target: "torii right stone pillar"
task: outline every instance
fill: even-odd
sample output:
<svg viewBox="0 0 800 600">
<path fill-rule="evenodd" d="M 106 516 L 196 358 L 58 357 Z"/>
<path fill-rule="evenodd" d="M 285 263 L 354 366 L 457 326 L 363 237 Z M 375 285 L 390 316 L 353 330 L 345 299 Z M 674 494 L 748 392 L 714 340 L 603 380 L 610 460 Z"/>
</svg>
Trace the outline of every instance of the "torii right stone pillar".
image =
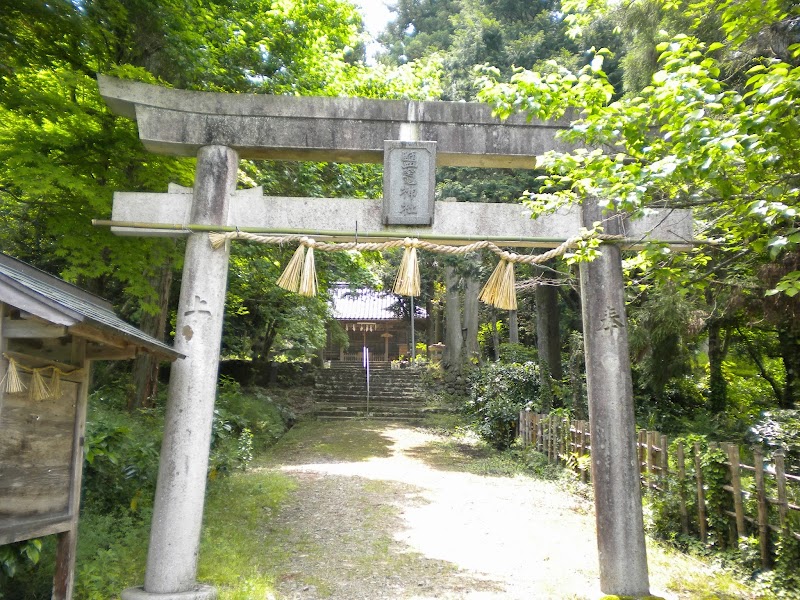
<svg viewBox="0 0 800 600">
<path fill-rule="evenodd" d="M 589 263 L 580 263 L 580 277 L 591 438 L 592 475 L 594 490 L 601 590 L 606 594 L 633 596 L 649 596 L 649 581 L 644 532 L 638 455 L 635 442 L 636 437 L 622 266 L 619 246 L 605 243 L 601 249 L 602 255 Z M 590 228 L 598 221 L 604 221 L 604 233 L 621 234 L 619 218 L 605 219 L 596 199 L 586 199 L 581 210 L 584 227 Z"/>
</svg>

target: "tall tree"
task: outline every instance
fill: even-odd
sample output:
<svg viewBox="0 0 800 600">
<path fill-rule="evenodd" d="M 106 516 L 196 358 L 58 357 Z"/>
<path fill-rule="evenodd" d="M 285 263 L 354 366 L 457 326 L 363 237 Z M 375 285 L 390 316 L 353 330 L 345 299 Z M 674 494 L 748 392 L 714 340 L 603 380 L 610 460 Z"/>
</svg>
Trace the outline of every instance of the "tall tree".
<svg viewBox="0 0 800 600">
<path fill-rule="evenodd" d="M 762 294 L 759 313 L 765 315 L 764 292 L 776 298 L 776 310 L 785 315 L 794 313 L 800 288 L 800 278 L 791 258 L 800 240 L 797 230 L 798 181 L 800 148 L 796 131 L 800 98 L 800 64 L 796 46 L 780 44 L 765 54 L 758 38 L 792 30 L 785 25 L 796 22 L 798 7 L 778 1 L 755 8 L 746 2 L 729 2 L 717 13 L 719 42 L 707 44 L 696 37 L 680 34 L 657 44 L 658 68 L 647 86 L 634 95 L 618 99 L 603 69 L 604 52 L 597 53 L 591 64 L 576 72 L 553 65 L 554 73 L 519 72 L 507 83 L 500 83 L 499 69 L 488 74 L 481 97 L 492 104 L 501 116 L 520 109 L 537 118 L 555 118 L 572 108 L 580 114 L 563 137 L 583 148 L 568 154 L 550 153 L 539 162 L 550 172 L 531 205 L 537 213 L 592 195 L 602 196 L 611 208 L 638 213 L 652 206 L 696 206 L 704 229 L 699 235 L 715 243 L 680 258 L 665 255 L 659 248 L 639 257 L 639 265 L 647 265 L 651 283 L 663 278 L 677 283 L 683 295 L 693 289 L 699 298 L 725 274 L 739 277 L 738 287 Z M 694 26 L 704 27 L 711 3 L 688 3 Z M 795 336 L 784 336 L 781 350 L 792 356 L 798 355 Z M 673 3 L 661 3 L 661 10 L 674 11 L 688 7 Z M 766 267 L 772 276 L 761 277 Z M 791 391 L 791 403 L 798 397 Z"/>
</svg>

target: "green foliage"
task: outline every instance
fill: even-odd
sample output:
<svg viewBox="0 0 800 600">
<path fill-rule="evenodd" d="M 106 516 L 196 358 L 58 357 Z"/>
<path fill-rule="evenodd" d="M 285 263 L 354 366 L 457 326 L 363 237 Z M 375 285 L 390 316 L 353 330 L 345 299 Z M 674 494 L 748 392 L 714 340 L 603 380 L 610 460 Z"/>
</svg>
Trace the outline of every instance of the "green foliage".
<svg viewBox="0 0 800 600">
<path fill-rule="evenodd" d="M 797 567 L 800 563 L 800 540 L 792 536 L 782 535 L 776 544 L 775 551 L 776 558 L 773 570 L 770 574 L 772 581 L 771 590 L 777 590 L 777 598 L 790 598 L 795 599 L 800 597 L 800 574 Z"/>
<path fill-rule="evenodd" d="M 539 194 L 533 196 L 533 210 L 541 213 L 587 196 L 599 196 L 612 207 L 637 213 L 650 204 L 668 200 L 673 204 L 712 204 L 730 214 L 717 213 L 714 226 L 729 244 L 745 244 L 770 259 L 794 245 L 790 238 L 796 212 L 794 184 L 780 163 L 793 164 L 798 153 L 795 143 L 776 133 L 790 126 L 796 112 L 800 68 L 777 62 L 756 66 L 743 94 L 728 88 L 720 79 L 720 69 L 714 55 L 719 45 L 707 46 L 683 34 L 659 46 L 661 70 L 638 96 L 612 101 L 613 90 L 602 68 L 604 56 L 599 50 L 593 62 L 576 73 L 554 66 L 554 72 L 546 74 L 522 70 L 511 77 L 510 83 L 500 83 L 497 69 L 486 69 L 480 98 L 492 104 L 501 117 L 520 110 L 535 118 L 559 118 L 571 107 L 581 114 L 560 137 L 582 147 L 571 153 L 550 152 L 541 159 L 548 171 Z M 602 145 L 615 148 L 614 152 L 603 151 Z M 766 197 L 758 191 L 768 189 Z"/>
<path fill-rule="evenodd" d="M 792 473 L 800 473 L 800 410 L 776 410 L 764 412 L 760 419 L 749 429 L 747 437 L 750 441 L 762 445 L 767 452 L 767 456 L 773 456 L 776 450 L 784 451 L 786 471 Z"/>
<path fill-rule="evenodd" d="M 92 394 L 89 403 L 90 409 L 86 427 L 85 460 L 82 491 L 84 507 L 93 512 L 110 514 L 130 512 L 137 512 L 141 506 L 149 505 L 152 501 L 157 475 L 163 416 L 162 410 L 143 410 L 135 414 L 124 412 L 123 386 L 118 383 L 116 387 L 104 387 Z"/>
<path fill-rule="evenodd" d="M 682 526 L 680 518 L 680 502 L 682 496 L 686 504 L 688 515 L 696 514 L 696 496 L 694 492 L 694 482 L 690 475 L 693 467 L 690 451 L 686 451 L 686 477 L 681 481 L 675 476 L 678 465 L 674 463 L 677 444 L 684 444 L 685 449 L 689 447 L 685 439 L 681 438 L 672 441 L 669 448 L 671 478 L 666 493 L 654 494 L 646 496 L 645 524 L 650 534 L 659 539 L 665 540 L 685 550 L 693 538 L 682 534 Z M 689 519 L 689 535 L 697 535 L 697 528 L 694 519 Z"/>
<path fill-rule="evenodd" d="M 729 534 L 730 520 L 725 511 L 733 511 L 733 501 L 730 493 L 722 488 L 730 482 L 730 469 L 726 464 L 727 456 L 720 448 L 706 448 L 701 455 L 701 466 L 705 491 L 706 513 L 708 524 L 708 544 L 724 550 L 727 546 L 727 541 Z"/>
<path fill-rule="evenodd" d="M 245 469 L 253 459 L 254 451 L 260 451 L 273 444 L 282 436 L 294 420 L 294 415 L 286 409 L 275 404 L 270 397 L 258 391 L 243 392 L 239 384 L 231 378 L 221 377 L 212 427 L 211 450 L 209 469 L 209 476 L 214 479 L 219 475 Z"/>
<path fill-rule="evenodd" d="M 151 514 L 149 508 L 137 515 L 121 513 L 104 514 L 85 510 L 80 518 L 75 597 L 82 600 L 104 600 L 117 596 L 122 589 L 136 585 L 140 585 L 144 577 L 146 550 L 148 543 Z"/>
<path fill-rule="evenodd" d="M 253 598 L 267 598 L 273 596 L 276 585 L 276 567 L 286 556 L 286 548 L 276 543 L 270 517 L 276 513 L 295 487 L 294 481 L 282 474 L 270 472 L 258 473 L 234 473 L 229 477 L 215 481 L 209 486 L 205 510 L 215 518 L 205 520 L 201 546 L 198 578 L 211 584 L 218 588 L 221 600 L 249 600 Z"/>
<path fill-rule="evenodd" d="M 538 409 L 540 386 L 538 367 L 533 363 L 529 362 L 522 364 L 511 364 L 495 363 L 473 370 L 468 377 L 469 398 L 465 408 L 474 421 L 474 426 L 478 435 L 499 450 L 505 450 L 511 446 L 516 436 L 516 428 L 520 411 L 527 408 Z"/>
<path fill-rule="evenodd" d="M 638 372 L 638 383 L 646 388 L 658 400 L 662 399 L 669 380 L 689 374 L 691 368 L 692 346 L 690 341 L 689 328 L 692 307 L 678 290 L 671 286 L 659 286 L 653 288 L 644 301 L 640 301 L 630 312 L 629 322 L 631 330 L 629 341 L 632 355 L 636 357 L 634 364 Z"/>
<path fill-rule="evenodd" d="M 30 567 L 37 564 L 39 561 L 42 548 L 42 541 L 39 539 L 32 539 L 16 543 L 0 546 L 0 599 L 5 597 L 3 591 L 21 566 Z"/>
<path fill-rule="evenodd" d="M 529 347 L 521 344 L 505 343 L 500 343 L 500 360 L 505 363 L 515 363 L 520 364 L 529 363 L 537 363 L 538 359 L 538 353 L 536 347 Z"/>
<path fill-rule="evenodd" d="M 73 72 L 59 64 L 47 69 L 20 68 L 0 88 L 0 221 L 4 224 L 0 238 L 5 251 L 46 270 L 58 273 L 68 280 L 84 282 L 91 290 L 122 291 L 146 308 L 158 303 L 149 281 L 161 265 L 170 260 L 179 261 L 176 245 L 162 240 L 118 237 L 91 226 L 91 218 L 110 218 L 111 197 L 115 187 L 129 190 L 164 189 L 169 181 L 190 184 L 191 161 L 147 155 L 139 144 L 133 124 L 110 116 L 104 109 L 93 76 Z"/>
</svg>

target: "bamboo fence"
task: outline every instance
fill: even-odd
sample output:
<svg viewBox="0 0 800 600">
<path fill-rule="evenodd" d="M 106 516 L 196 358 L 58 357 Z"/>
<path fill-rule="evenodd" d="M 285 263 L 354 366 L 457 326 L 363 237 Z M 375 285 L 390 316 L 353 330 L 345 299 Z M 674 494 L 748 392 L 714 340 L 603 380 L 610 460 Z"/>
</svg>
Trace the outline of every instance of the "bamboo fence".
<svg viewBox="0 0 800 600">
<path fill-rule="evenodd" d="M 695 536 L 705 543 L 713 542 L 723 548 L 736 547 L 742 538 L 757 538 L 762 568 L 772 567 L 775 545 L 781 537 L 800 539 L 800 476 L 786 473 L 783 451 L 776 451 L 771 460 L 766 462 L 761 446 L 744 447 L 731 443 L 709 443 L 705 450 L 700 443 L 686 444 L 682 439 L 670 445 L 667 437 L 656 431 L 639 430 L 636 439 L 643 492 L 651 498 L 669 500 L 677 511 L 676 522 L 684 536 Z M 519 433 L 522 444 L 532 446 L 547 457 L 549 461 L 577 471 L 583 483 L 591 480 L 591 434 L 588 421 L 572 421 L 561 415 L 542 415 L 522 410 L 520 414 Z M 710 467 L 706 459 L 710 451 L 717 451 Z M 711 472 L 715 464 L 717 468 L 716 476 Z"/>
</svg>

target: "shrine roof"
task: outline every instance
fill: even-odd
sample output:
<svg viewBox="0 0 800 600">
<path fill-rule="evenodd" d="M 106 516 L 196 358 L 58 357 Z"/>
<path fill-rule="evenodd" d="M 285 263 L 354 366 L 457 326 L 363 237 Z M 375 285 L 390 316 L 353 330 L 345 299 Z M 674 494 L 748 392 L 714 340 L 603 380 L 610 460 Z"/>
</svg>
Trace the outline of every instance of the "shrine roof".
<svg viewBox="0 0 800 600">
<path fill-rule="evenodd" d="M 336 320 L 351 321 L 379 321 L 402 320 L 394 308 L 400 300 L 400 296 L 389 292 L 372 290 L 368 288 L 361 288 L 353 290 L 345 284 L 334 284 L 331 288 L 331 306 L 333 315 Z M 421 307 L 417 307 L 417 318 L 427 318 L 427 314 Z"/>
<path fill-rule="evenodd" d="M 146 334 L 118 317 L 109 302 L 63 280 L 6 255 L 0 253 L 0 301 L 17 308 L 39 320 L 67 327 L 65 332 L 96 341 L 106 341 L 111 345 L 127 346 L 156 354 L 165 359 L 172 360 L 183 356 L 166 344 Z"/>
</svg>

